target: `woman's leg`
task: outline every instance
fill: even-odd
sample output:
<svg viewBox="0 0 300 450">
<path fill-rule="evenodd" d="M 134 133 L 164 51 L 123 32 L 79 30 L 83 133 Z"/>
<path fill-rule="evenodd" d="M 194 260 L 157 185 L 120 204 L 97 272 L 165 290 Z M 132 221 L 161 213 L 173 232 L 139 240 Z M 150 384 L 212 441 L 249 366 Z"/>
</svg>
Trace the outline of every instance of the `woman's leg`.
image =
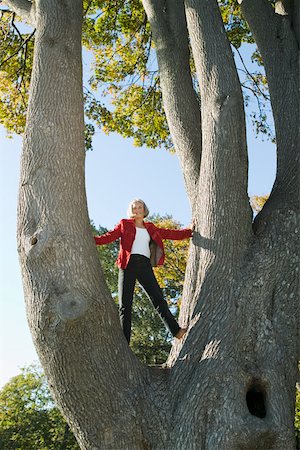
<svg viewBox="0 0 300 450">
<path fill-rule="evenodd" d="M 156 279 L 149 259 L 145 258 L 142 265 L 140 263 L 137 278 L 138 280 L 143 287 L 150 298 L 155 308 L 163 321 L 174 337 L 178 334 L 180 328 L 176 320 L 170 311 L 167 303 L 163 296 L 162 291 Z"/>
<path fill-rule="evenodd" d="M 136 268 L 134 264 L 130 261 L 126 269 L 125 270 L 119 269 L 118 287 L 119 307 L 119 313 L 121 325 L 125 336 L 128 342 L 130 342 L 131 330 L 131 323 L 132 303 L 135 285 L 136 279 Z"/>
</svg>

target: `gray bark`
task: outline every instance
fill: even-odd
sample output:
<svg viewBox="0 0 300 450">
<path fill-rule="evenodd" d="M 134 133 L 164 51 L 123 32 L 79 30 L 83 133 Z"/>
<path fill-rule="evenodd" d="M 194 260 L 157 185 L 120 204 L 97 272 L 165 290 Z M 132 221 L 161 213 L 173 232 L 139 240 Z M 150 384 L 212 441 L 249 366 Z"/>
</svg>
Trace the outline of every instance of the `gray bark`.
<svg viewBox="0 0 300 450">
<path fill-rule="evenodd" d="M 83 448 L 108 448 L 118 442 L 121 448 L 138 448 L 143 440 L 142 431 L 136 431 L 136 404 L 143 391 L 148 371 L 140 366 L 128 347 L 120 329 L 117 311 L 101 275 L 101 270 L 91 233 L 86 203 L 84 172 L 84 143 L 83 98 L 81 65 L 81 31 L 82 9 L 80 1 L 61 2 L 44 0 L 36 4 L 37 27 L 31 88 L 22 160 L 19 203 L 19 244 L 28 319 L 36 348 L 55 397 L 70 425 Z M 119 414 L 123 410 L 118 428 L 111 422 L 111 418 Z M 155 419 L 149 429 L 157 425 Z"/>
<path fill-rule="evenodd" d="M 298 43 L 298 47 L 299 47 L 300 39 L 299 18 L 300 10 L 300 4 L 299 0 L 279 0 L 281 1 L 276 1 L 275 6 L 275 11 L 277 14 L 286 16 L 290 24 L 293 29 L 295 36 L 296 39 Z"/>
<path fill-rule="evenodd" d="M 3 3 L 5 4 L 11 9 L 22 19 L 29 24 L 33 26 L 35 25 L 35 3 L 33 3 L 27 0 L 4 0 Z"/>
<path fill-rule="evenodd" d="M 169 105 L 165 110 L 172 138 L 183 172 L 187 192 L 192 208 L 194 203 L 198 183 L 202 148 L 200 104 L 194 89 L 190 69 L 190 55 L 183 0 L 169 1 L 160 0 L 156 2 L 145 0 L 143 4 L 150 22 L 156 49 L 164 105 Z"/>
<path fill-rule="evenodd" d="M 202 127 L 202 138 L 203 148 L 198 190 L 198 200 L 195 211 L 198 223 L 194 249 L 191 253 L 188 267 L 197 267 L 196 284 L 188 283 L 181 313 L 183 321 L 188 323 L 199 314 L 203 299 L 218 297 L 225 279 L 233 277 L 251 234 L 251 215 L 247 192 L 248 166 L 243 103 L 242 93 L 229 43 L 227 39 L 217 4 L 213 1 L 185 1 L 188 29 L 201 93 Z M 212 278 L 219 281 L 213 283 L 214 289 L 205 281 Z M 194 261 L 199 261 L 198 268 Z M 208 293 L 204 287 L 209 286 Z"/>
<path fill-rule="evenodd" d="M 299 207 L 299 41 L 297 41 L 297 34 L 299 30 L 299 19 L 291 8 L 291 13 L 297 22 L 293 22 L 288 15 L 277 14 L 267 0 L 258 0 L 251 2 L 244 0 L 241 5 L 242 11 L 250 26 L 262 56 L 268 81 L 276 133 L 277 151 L 277 169 L 276 180 L 267 206 L 259 218 L 268 213 L 269 209 L 281 207 L 285 209 L 288 207 L 295 208 Z M 265 27 L 268 22 L 268 36 L 266 40 Z M 256 16 L 259 8 L 260 14 Z"/>
<path fill-rule="evenodd" d="M 175 344 L 165 368 L 150 368 L 140 363 L 128 347 L 119 325 L 118 314 L 104 281 L 90 229 L 85 196 L 81 43 L 82 4 L 80 0 L 40 0 L 35 3 L 36 38 L 31 88 L 22 160 L 19 201 L 18 239 L 29 325 L 40 359 L 57 402 L 83 450 L 100 449 L 213 450 L 294 449 L 293 410 L 299 348 L 299 306 L 297 300 L 297 260 L 298 215 L 295 189 L 298 185 L 289 158 L 295 156 L 295 147 L 283 151 L 285 118 L 282 127 L 278 118 L 276 133 L 283 133 L 277 150 L 282 162 L 277 174 L 281 195 L 273 195 L 267 215 L 263 211 L 253 233 L 246 194 L 247 162 L 243 105 L 235 67 L 216 3 L 209 1 L 143 1 L 152 28 L 157 50 L 164 104 L 170 128 L 185 176 L 187 189 L 197 226 L 186 276 L 186 288 L 181 317 L 190 327 L 183 342 Z M 201 95 L 201 111 L 192 86 L 189 65 L 188 34 L 196 66 Z M 289 38 L 286 43 L 286 55 L 292 55 L 294 43 Z M 270 96 L 276 96 L 276 70 Z M 283 60 L 283 66 L 294 60 L 289 56 Z M 291 170 L 292 190 L 287 176 Z M 286 135 L 286 142 L 290 145 L 292 137 Z M 287 114 L 293 112 L 286 103 Z M 293 202 L 288 196 L 293 192 Z"/>
</svg>

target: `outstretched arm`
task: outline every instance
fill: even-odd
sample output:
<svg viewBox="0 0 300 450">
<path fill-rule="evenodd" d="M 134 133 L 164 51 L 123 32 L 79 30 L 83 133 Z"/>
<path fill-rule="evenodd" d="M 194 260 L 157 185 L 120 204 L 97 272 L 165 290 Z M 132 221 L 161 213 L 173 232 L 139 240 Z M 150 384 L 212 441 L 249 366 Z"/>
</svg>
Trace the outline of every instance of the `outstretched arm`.
<svg viewBox="0 0 300 450">
<path fill-rule="evenodd" d="M 108 244 L 120 238 L 121 234 L 121 224 L 119 223 L 113 230 L 106 233 L 100 236 L 94 236 L 94 237 L 96 244 L 97 245 L 101 245 Z"/>
<path fill-rule="evenodd" d="M 187 228 L 179 230 L 160 228 L 157 229 L 162 239 L 179 240 L 188 239 L 186 238 L 191 238 L 193 234 L 193 229 L 191 228 Z"/>
</svg>

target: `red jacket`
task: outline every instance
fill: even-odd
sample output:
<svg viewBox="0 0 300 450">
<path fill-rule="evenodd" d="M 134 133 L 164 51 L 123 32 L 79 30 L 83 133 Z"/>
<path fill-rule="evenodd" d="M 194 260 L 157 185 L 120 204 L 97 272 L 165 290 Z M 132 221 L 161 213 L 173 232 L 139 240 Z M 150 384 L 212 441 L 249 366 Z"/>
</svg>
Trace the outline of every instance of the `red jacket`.
<svg viewBox="0 0 300 450">
<path fill-rule="evenodd" d="M 118 225 L 112 230 L 100 236 L 94 236 L 97 245 L 101 245 L 110 243 L 120 238 L 120 248 L 118 257 L 116 263 L 120 268 L 124 269 L 126 268 L 130 258 L 132 246 L 136 235 L 136 228 L 134 219 L 122 219 Z M 181 240 L 192 237 L 192 229 L 187 229 L 175 230 L 159 228 L 150 222 L 144 222 L 144 225 L 148 232 L 151 238 L 150 245 L 150 259 L 153 266 L 161 265 L 164 263 L 165 255 L 162 239 Z"/>
</svg>

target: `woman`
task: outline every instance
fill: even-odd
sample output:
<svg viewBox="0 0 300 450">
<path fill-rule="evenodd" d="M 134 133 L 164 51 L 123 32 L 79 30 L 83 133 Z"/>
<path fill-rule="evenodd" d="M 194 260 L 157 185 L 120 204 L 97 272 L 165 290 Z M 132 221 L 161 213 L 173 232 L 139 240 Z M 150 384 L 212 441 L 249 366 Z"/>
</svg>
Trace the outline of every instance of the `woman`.
<svg viewBox="0 0 300 450">
<path fill-rule="evenodd" d="M 192 229 L 173 230 L 158 228 L 151 222 L 144 222 L 144 218 L 148 216 L 149 211 L 143 200 L 139 199 L 135 199 L 129 204 L 128 211 L 128 215 L 129 219 L 122 219 L 118 225 L 111 231 L 99 236 L 95 236 L 96 245 L 101 245 L 110 243 L 120 238 L 120 251 L 116 262 L 119 268 L 119 311 L 122 328 L 128 343 L 130 342 L 131 328 L 131 316 L 133 296 L 136 281 L 137 279 L 149 296 L 155 308 L 163 321 L 172 334 L 176 338 L 181 339 L 186 332 L 186 328 L 181 328 L 170 311 L 153 272 L 152 266 L 162 265 L 165 257 L 162 239 L 180 240 L 192 237 Z"/>
</svg>

